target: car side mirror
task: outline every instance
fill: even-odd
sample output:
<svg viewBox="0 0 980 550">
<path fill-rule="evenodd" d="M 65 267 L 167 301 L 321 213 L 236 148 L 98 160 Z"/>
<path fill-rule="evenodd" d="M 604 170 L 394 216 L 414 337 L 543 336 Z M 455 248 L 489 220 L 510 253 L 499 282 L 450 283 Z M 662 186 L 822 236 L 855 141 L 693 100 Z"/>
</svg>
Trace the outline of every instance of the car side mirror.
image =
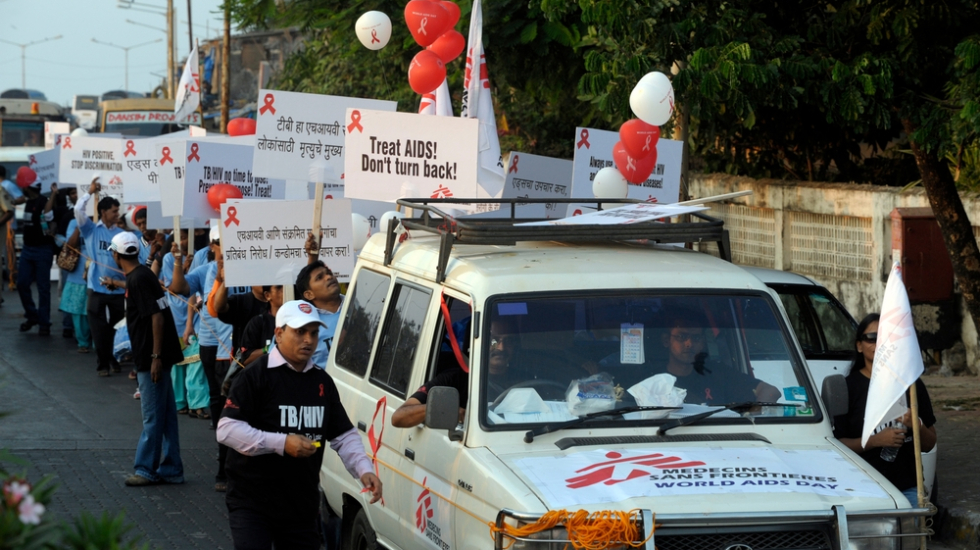
<svg viewBox="0 0 980 550">
<path fill-rule="evenodd" d="M 433 429 L 444 429 L 449 430 L 449 438 L 454 441 L 461 440 L 463 434 L 456 429 L 459 422 L 459 393 L 457 389 L 452 387 L 439 386 L 431 388 L 428 392 L 424 425 Z"/>
<path fill-rule="evenodd" d="M 840 374 L 835 374 L 826 377 L 822 382 L 821 397 L 828 414 L 832 417 L 843 415 L 848 412 L 848 390 L 845 377 Z"/>
</svg>

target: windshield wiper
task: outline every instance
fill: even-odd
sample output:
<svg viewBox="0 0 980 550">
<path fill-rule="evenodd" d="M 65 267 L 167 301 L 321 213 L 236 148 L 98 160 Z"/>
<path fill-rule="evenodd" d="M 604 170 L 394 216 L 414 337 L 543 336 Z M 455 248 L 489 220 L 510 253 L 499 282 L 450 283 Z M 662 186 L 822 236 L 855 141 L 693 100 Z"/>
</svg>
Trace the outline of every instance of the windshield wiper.
<svg viewBox="0 0 980 550">
<path fill-rule="evenodd" d="M 731 410 L 739 411 L 758 406 L 793 406 L 782 403 L 770 402 L 745 401 L 747 402 L 736 402 L 718 406 L 718 408 L 698 414 L 676 419 L 670 422 L 665 423 L 657 430 L 657 435 L 661 436 L 665 435 L 667 431 L 677 427 L 691 425 L 722 411 Z"/>
<path fill-rule="evenodd" d="M 545 424 L 526 432 L 524 440 L 527 444 L 533 442 L 535 436 L 553 432 L 578 425 L 594 418 L 641 411 L 670 410 L 677 410 L 682 408 L 680 407 L 648 406 L 631 406 L 627 407 L 607 410 L 588 414 L 565 422 Z"/>
</svg>

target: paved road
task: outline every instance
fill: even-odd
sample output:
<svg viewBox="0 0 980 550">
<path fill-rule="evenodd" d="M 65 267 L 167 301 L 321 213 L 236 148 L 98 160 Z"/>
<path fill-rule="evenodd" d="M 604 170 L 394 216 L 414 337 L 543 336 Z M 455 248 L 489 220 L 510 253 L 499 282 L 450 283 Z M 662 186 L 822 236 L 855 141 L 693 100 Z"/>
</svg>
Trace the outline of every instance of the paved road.
<svg viewBox="0 0 980 550">
<path fill-rule="evenodd" d="M 32 481 L 51 473 L 60 485 L 49 511 L 67 520 L 86 510 L 98 516 L 104 510 L 113 515 L 122 510 L 150 548 L 191 548 L 232 549 L 223 494 L 213 490 L 217 451 L 209 421 L 180 416 L 180 438 L 186 481 L 183 485 L 136 488 L 125 487 L 122 480 L 133 471 L 134 448 L 141 430 L 140 403 L 132 398 L 136 383 L 123 374 L 100 379 L 96 374 L 95 354 L 81 355 L 75 352 L 75 340 L 61 338 L 60 313 L 56 313 L 51 337 L 40 337 L 36 328 L 31 333 L 19 334 L 18 327 L 23 320 L 21 305 L 16 295 L 6 290 L 2 293 L 6 301 L 0 309 L 0 410 L 14 413 L 0 420 L 0 446 L 29 461 L 28 476 Z"/>
</svg>

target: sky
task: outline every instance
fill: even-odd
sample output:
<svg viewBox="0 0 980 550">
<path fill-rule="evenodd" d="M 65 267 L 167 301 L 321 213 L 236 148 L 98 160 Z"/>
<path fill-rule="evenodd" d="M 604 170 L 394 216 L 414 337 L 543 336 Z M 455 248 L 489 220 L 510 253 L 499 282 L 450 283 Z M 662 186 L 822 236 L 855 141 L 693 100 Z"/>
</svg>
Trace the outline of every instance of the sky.
<svg viewBox="0 0 980 550">
<path fill-rule="evenodd" d="M 24 44 L 59 35 L 63 38 L 26 47 L 26 88 L 42 91 L 49 100 L 68 106 L 74 95 L 99 95 L 110 90 L 124 89 L 125 79 L 125 52 L 121 49 L 92 42 L 93 38 L 122 47 L 136 46 L 161 38 L 161 42 L 148 44 L 129 50 L 129 91 L 148 92 L 161 83 L 166 67 L 166 17 L 155 12 L 165 10 L 166 0 L 136 0 L 132 8 L 124 9 L 122 0 L 0 0 L 0 40 Z M 221 0 L 190 0 L 192 4 L 192 18 L 194 38 L 202 41 L 220 36 L 222 27 Z M 0 41 L 0 89 L 21 88 L 21 47 Z M 187 9 L 188 0 L 173 0 L 178 22 L 175 37 L 178 62 L 186 57 L 190 48 L 188 36 Z M 147 26 L 126 23 L 127 19 Z"/>
</svg>

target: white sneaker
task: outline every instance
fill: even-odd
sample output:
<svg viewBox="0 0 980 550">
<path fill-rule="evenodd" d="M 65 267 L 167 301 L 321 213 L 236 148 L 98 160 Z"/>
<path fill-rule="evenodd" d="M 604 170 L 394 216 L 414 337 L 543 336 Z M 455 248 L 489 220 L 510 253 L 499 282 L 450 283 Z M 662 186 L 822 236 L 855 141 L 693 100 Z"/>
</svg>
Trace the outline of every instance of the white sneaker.
<svg viewBox="0 0 980 550">
<path fill-rule="evenodd" d="M 141 398 L 141 394 L 139 389 L 137 389 L 133 395 L 133 398 L 138 400 Z"/>
</svg>

